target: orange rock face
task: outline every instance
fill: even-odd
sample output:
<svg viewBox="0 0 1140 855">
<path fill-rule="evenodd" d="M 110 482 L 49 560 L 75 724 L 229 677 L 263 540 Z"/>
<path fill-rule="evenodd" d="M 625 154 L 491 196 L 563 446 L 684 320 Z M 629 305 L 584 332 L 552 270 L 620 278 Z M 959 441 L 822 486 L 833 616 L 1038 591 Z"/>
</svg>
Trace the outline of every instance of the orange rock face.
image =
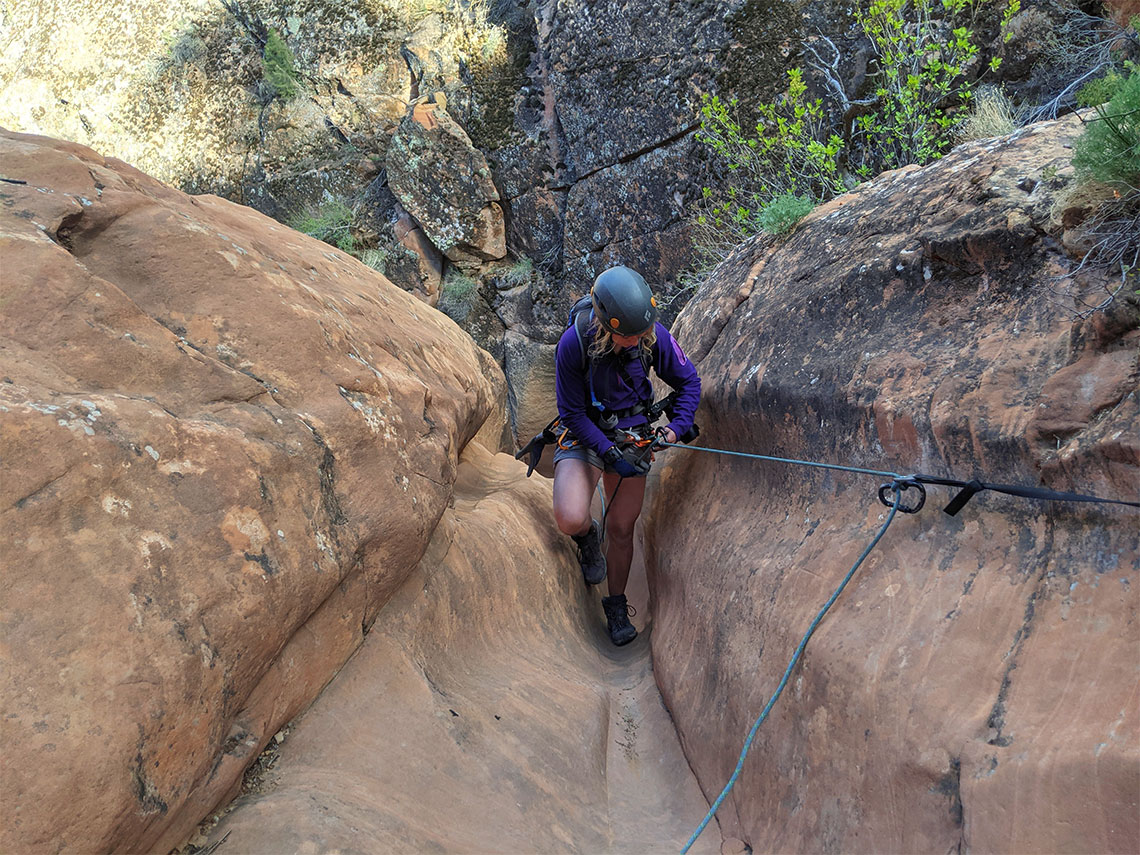
<svg viewBox="0 0 1140 855">
<path fill-rule="evenodd" d="M 0 851 L 165 851 L 183 840 L 204 813 L 237 789 L 242 770 L 280 726 L 308 704 L 359 643 L 386 601 L 418 564 L 451 495 L 460 450 L 483 424 L 503 390 L 490 358 L 451 322 L 337 250 L 216 197 L 188 197 L 80 146 L 3 132 L 0 142 L 4 178 L 0 185 L 3 267 L 0 301 L 0 429 L 4 659 Z"/>
<path fill-rule="evenodd" d="M 952 494 L 935 486 L 922 513 L 898 517 L 816 633 L 798 670 L 753 744 L 741 778 L 718 815 L 725 836 L 746 841 L 756 852 L 1136 851 L 1140 845 L 1140 578 L 1140 515 L 1126 508 L 1032 501 L 983 492 L 954 518 L 939 511 Z M 1076 120 L 1031 127 L 1010 139 L 969 144 L 933 166 L 890 173 L 816 211 L 779 245 L 762 239 L 739 249 L 684 311 L 677 330 L 704 378 L 701 445 L 879 469 L 1035 485 L 1134 500 L 1140 499 L 1140 310 L 1126 290 L 1105 313 L 1078 319 L 1072 294 L 1120 283 L 1081 278 L 1045 229 L 1055 187 L 1044 176 L 1067 166 Z M 878 479 L 671 449 L 647 531 L 655 606 L 654 669 L 706 796 L 718 795 L 733 770 L 746 733 L 775 687 L 808 624 L 883 522 L 887 510 L 875 500 Z"/>
</svg>

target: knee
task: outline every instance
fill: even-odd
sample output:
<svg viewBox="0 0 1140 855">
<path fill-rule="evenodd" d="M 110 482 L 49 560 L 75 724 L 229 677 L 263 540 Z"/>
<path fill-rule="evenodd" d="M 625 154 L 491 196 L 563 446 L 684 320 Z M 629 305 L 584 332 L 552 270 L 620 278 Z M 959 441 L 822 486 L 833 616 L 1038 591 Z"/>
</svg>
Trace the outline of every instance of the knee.
<svg viewBox="0 0 1140 855">
<path fill-rule="evenodd" d="M 630 520 L 619 519 L 611 517 L 607 519 L 606 531 L 607 539 L 615 542 L 624 543 L 632 542 L 637 516 Z"/>
<path fill-rule="evenodd" d="M 588 512 L 583 513 L 579 510 L 564 508 L 556 505 L 554 509 L 555 521 L 560 531 L 567 535 L 578 535 L 583 533 L 589 526 L 591 522 Z"/>
</svg>

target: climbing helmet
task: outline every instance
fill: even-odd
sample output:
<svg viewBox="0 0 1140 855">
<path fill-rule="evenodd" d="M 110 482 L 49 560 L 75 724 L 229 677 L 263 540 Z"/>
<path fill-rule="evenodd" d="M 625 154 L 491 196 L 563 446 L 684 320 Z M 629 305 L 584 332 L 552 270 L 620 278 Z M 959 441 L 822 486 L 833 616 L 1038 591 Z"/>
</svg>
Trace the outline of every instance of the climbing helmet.
<svg viewBox="0 0 1140 855">
<path fill-rule="evenodd" d="M 639 335 L 652 328 L 658 316 L 657 303 L 646 281 L 636 270 L 623 266 L 614 266 L 602 272 L 595 280 L 591 293 L 601 324 L 611 331 L 623 336 Z"/>
</svg>

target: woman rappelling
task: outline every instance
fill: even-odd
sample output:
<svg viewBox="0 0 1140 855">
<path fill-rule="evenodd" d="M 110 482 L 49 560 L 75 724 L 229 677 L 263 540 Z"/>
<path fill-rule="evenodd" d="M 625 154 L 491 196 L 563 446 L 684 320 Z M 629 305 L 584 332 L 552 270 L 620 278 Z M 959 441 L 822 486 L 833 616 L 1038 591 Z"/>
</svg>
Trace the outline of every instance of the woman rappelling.
<svg viewBox="0 0 1140 855">
<path fill-rule="evenodd" d="M 556 393 L 560 424 L 567 430 L 559 440 L 554 459 L 554 515 L 560 530 L 576 542 L 584 581 L 591 586 L 608 578 L 609 595 L 601 600 L 614 645 L 625 645 L 636 637 L 625 592 L 633 551 L 634 526 L 641 511 L 655 438 L 674 443 L 691 430 L 700 395 L 700 380 L 697 371 L 665 327 L 657 321 L 657 303 L 642 275 L 626 266 L 614 266 L 597 276 L 587 302 L 581 301 L 556 349 Z M 650 368 L 675 391 L 666 410 L 670 423 L 652 432 L 653 392 L 649 376 Z M 606 499 L 603 550 L 601 526 L 591 517 L 590 502 L 600 477 Z"/>
</svg>

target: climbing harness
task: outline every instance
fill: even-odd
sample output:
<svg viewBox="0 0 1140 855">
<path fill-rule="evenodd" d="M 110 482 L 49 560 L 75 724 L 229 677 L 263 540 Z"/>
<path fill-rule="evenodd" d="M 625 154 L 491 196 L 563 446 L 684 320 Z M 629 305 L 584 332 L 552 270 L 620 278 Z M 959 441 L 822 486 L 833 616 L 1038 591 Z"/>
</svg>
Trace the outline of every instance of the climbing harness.
<svg viewBox="0 0 1140 855">
<path fill-rule="evenodd" d="M 652 460 L 654 450 L 658 445 L 658 436 L 644 437 L 640 432 L 624 431 L 625 436 L 616 441 L 619 446 L 623 444 L 632 445 L 639 460 L 644 460 L 647 456 Z M 600 478 L 596 488 L 600 497 L 602 508 L 602 518 L 600 526 L 599 538 L 604 541 L 609 508 L 625 480 L 625 476 L 620 476 L 608 500 L 605 496 L 602 487 L 602 482 Z M 694 439 L 699 429 L 694 425 L 692 429 Z"/>
<path fill-rule="evenodd" d="M 553 445 L 563 449 L 571 448 L 577 441 L 562 424 L 560 416 L 555 418 L 516 453 L 515 458 L 521 460 L 526 459 L 528 467 L 527 478 L 531 475 L 540 462 L 546 446 Z M 643 408 L 638 407 L 617 411 L 618 418 L 644 413 L 647 422 L 640 429 L 650 427 L 664 415 L 671 413 L 679 395 L 675 390 L 662 399 Z M 679 438 L 682 442 L 689 443 L 699 435 L 699 429 L 695 424 Z M 616 428 L 617 418 L 607 430 L 613 432 Z M 637 433 L 633 440 L 638 441 L 646 439 Z M 622 429 L 626 434 L 631 433 Z"/>
<path fill-rule="evenodd" d="M 926 497 L 925 485 L 949 486 L 960 490 L 943 510 L 948 514 L 956 515 L 974 495 L 985 490 L 1021 497 L 1044 500 L 1104 503 L 1140 508 L 1140 503 L 1019 485 L 992 484 L 978 480 L 964 481 L 921 474 L 902 475 L 885 471 L 673 443 L 657 438 L 650 448 L 671 447 L 746 458 L 883 477 L 891 479 L 878 488 L 878 500 L 890 510 L 883 525 L 852 566 L 812 621 L 797 647 L 776 688 L 748 733 L 734 770 L 727 783 L 680 852 L 686 855 L 718 810 L 740 776 L 745 760 L 757 732 L 783 691 L 800 660 L 810 638 L 863 562 L 885 534 L 898 512 L 915 514 L 924 506 Z M 904 504 L 903 495 L 914 490 L 915 498 Z"/>
</svg>

